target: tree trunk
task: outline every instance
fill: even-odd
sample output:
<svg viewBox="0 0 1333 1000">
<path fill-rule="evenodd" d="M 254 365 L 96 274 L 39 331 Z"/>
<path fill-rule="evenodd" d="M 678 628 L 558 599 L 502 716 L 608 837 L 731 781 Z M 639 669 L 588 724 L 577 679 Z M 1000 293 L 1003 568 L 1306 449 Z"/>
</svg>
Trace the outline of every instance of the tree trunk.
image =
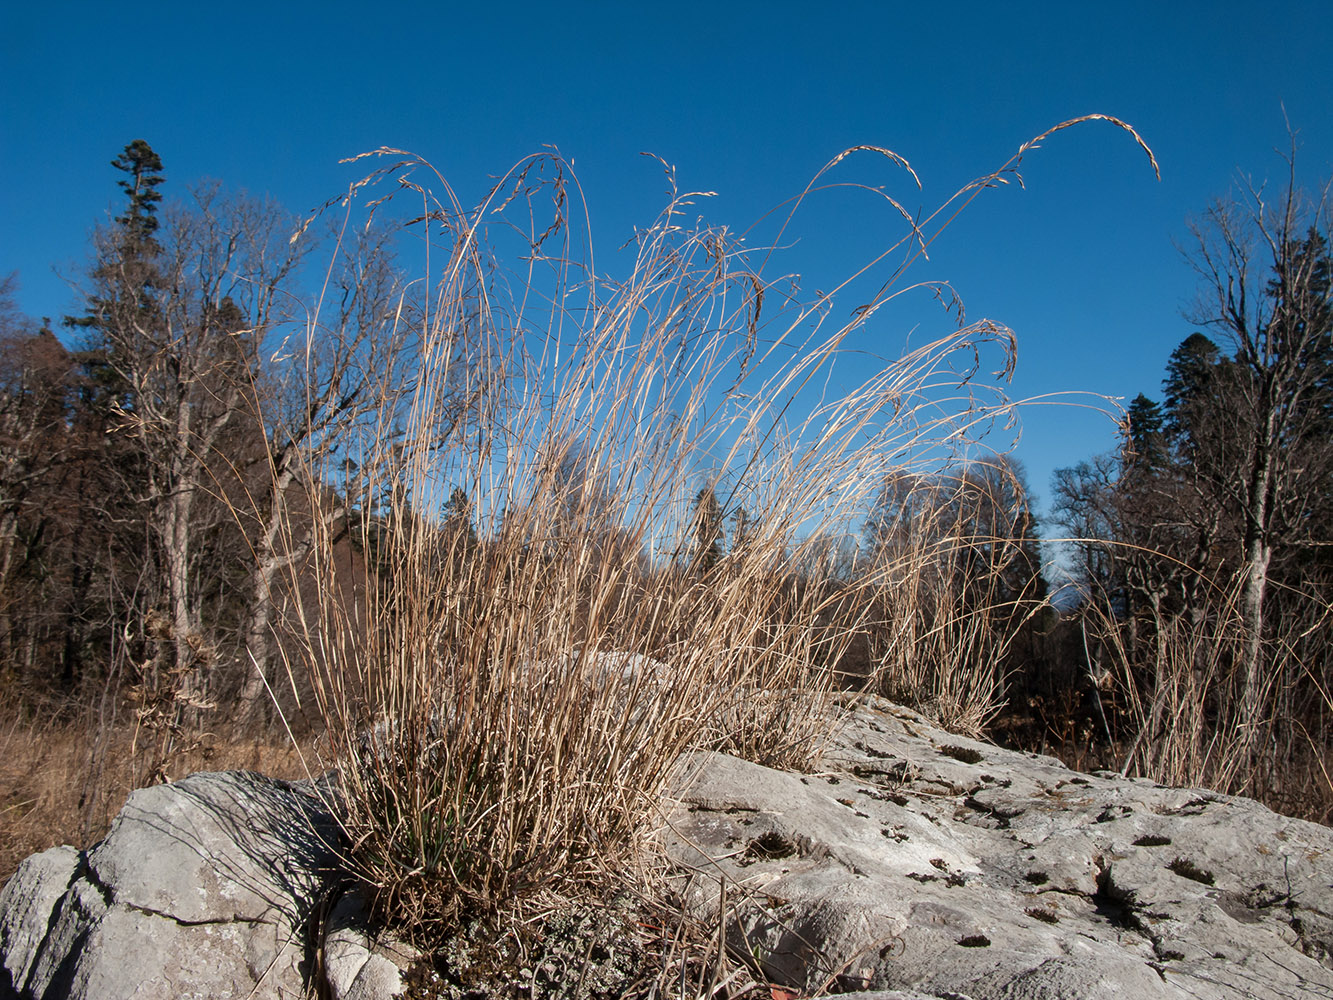
<svg viewBox="0 0 1333 1000">
<path fill-rule="evenodd" d="M 1264 417 L 1255 441 L 1255 451 L 1249 483 L 1248 505 L 1245 514 L 1243 586 L 1241 612 L 1245 636 L 1242 664 L 1243 673 L 1238 724 L 1242 733 L 1241 743 L 1242 753 L 1252 758 L 1260 724 L 1263 654 L 1264 607 L 1272 549 L 1269 528 L 1273 479 L 1272 459 L 1275 416 L 1273 406 L 1264 406 Z"/>
<path fill-rule="evenodd" d="M 190 492 L 181 484 L 168 500 L 164 518 L 163 542 L 170 616 L 173 632 L 175 667 L 180 670 L 189 670 L 192 682 L 189 686 L 196 691 L 202 691 L 202 683 L 195 683 L 196 657 L 191 641 L 197 643 L 199 630 L 190 595 L 190 575 L 191 553 L 189 522 L 191 503 Z"/>
<path fill-rule="evenodd" d="M 272 651 L 273 582 L 279 570 L 290 562 L 276 551 L 282 521 L 284 493 L 291 480 L 290 473 L 279 474 L 269 506 L 269 513 L 260 536 L 255 542 L 255 559 L 251 574 L 251 603 L 244 632 L 245 662 L 241 664 L 243 680 L 238 696 L 235 714 L 237 721 L 245 727 L 254 727 L 264 724 L 267 714 L 267 677 Z"/>
<path fill-rule="evenodd" d="M 288 491 L 296 478 L 291 466 L 296 454 L 293 447 L 278 456 L 275 461 L 276 471 L 271 484 L 267 507 L 268 512 L 260 533 L 254 544 L 254 562 L 251 572 L 251 599 L 244 632 L 245 661 L 242 665 L 242 682 L 235 710 L 235 720 L 247 728 L 259 727 L 267 721 L 269 700 L 267 678 L 273 654 L 274 582 L 279 572 L 304 556 L 311 544 L 310 527 L 306 529 L 304 537 L 299 541 L 284 536 L 283 527 L 289 523 L 285 504 Z"/>
<path fill-rule="evenodd" d="M 1242 604 L 1242 618 L 1245 630 L 1245 642 L 1243 660 L 1243 677 L 1239 723 L 1245 733 L 1244 743 L 1250 748 L 1257 734 L 1261 711 L 1261 693 L 1262 689 L 1264 608 L 1272 548 L 1260 539 L 1256 539 L 1247 547 Z"/>
</svg>

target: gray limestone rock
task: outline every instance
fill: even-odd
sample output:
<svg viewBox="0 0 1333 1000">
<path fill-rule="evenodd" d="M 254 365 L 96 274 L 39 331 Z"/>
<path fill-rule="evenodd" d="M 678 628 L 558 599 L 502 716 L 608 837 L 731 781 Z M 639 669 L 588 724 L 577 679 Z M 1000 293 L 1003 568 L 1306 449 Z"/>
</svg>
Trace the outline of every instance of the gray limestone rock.
<svg viewBox="0 0 1333 1000">
<path fill-rule="evenodd" d="M 402 974 L 419 956 L 415 950 L 387 935 L 378 934 L 368 921 L 364 901 L 354 892 L 342 896 L 331 909 L 322 929 L 323 980 L 331 1000 L 380 1000 L 399 995 L 402 990 Z"/>
<path fill-rule="evenodd" d="M 312 910 L 335 872 L 337 828 L 310 788 L 243 772 L 197 774 L 179 782 L 134 791 L 102 842 L 85 853 L 59 847 L 27 859 L 0 895 L 0 995 L 27 998 L 57 998 L 302 997 L 309 972 L 308 925 Z"/>
<path fill-rule="evenodd" d="M 817 774 L 786 774 L 721 754 L 697 753 L 686 762 L 661 835 L 687 906 L 706 923 L 725 915 L 728 944 L 774 982 L 798 991 L 846 991 L 862 1000 L 1099 1000 L 1333 998 L 1333 829 L 1279 816 L 1250 800 L 1067 769 L 1052 758 L 1012 752 L 944 733 L 911 712 L 875 698 L 851 710 Z M 0 894 L 0 998 L 298 997 L 317 994 L 339 1000 L 380 1000 L 402 992 L 402 970 L 415 955 L 378 939 L 337 869 L 337 826 L 327 809 L 337 790 L 232 773 L 203 775 L 133 793 L 104 842 L 85 852 L 59 847 L 28 858 Z"/>
<path fill-rule="evenodd" d="M 788 775 L 716 753 L 695 757 L 664 834 L 669 853 L 685 871 L 683 894 L 700 919 L 727 913 L 729 943 L 760 965 L 773 980 L 801 990 L 897 990 L 925 996 L 1001 1000 L 1333 997 L 1333 829 L 1277 815 L 1253 801 L 1104 774 L 1082 775 L 1047 757 L 1012 752 L 938 731 L 914 713 L 877 699 L 852 712 L 818 774 Z"/>
</svg>

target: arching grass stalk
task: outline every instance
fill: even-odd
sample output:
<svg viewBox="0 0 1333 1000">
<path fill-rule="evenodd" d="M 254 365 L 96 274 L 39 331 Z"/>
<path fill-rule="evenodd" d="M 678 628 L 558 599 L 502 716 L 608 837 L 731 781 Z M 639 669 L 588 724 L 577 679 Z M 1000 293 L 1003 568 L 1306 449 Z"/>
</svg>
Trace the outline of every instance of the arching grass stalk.
<svg viewBox="0 0 1333 1000">
<path fill-rule="evenodd" d="M 1013 336 L 989 321 L 966 326 L 893 360 L 865 351 L 868 322 L 898 290 L 896 270 L 860 308 L 840 319 L 829 295 L 799 296 L 786 281 L 763 274 L 779 257 L 747 249 L 723 230 L 687 224 L 701 195 L 675 190 L 655 224 L 637 233 L 629 275 L 615 281 L 594 269 L 591 244 L 570 221 L 585 216 L 577 184 L 558 155 L 534 156 L 515 167 L 470 211 L 424 160 L 380 149 L 385 166 L 352 188 L 347 211 L 388 214 L 407 200 L 424 280 L 401 303 L 398 333 L 411 332 L 373 428 L 306 471 L 318 534 L 311 556 L 315 582 L 295 616 L 341 783 L 353 864 L 372 888 L 379 914 L 423 933 L 624 870 L 683 751 L 705 745 L 784 766 L 806 762 L 828 732 L 838 668 L 867 625 L 887 570 L 851 561 L 847 548 L 888 475 L 971 442 L 1009 407 L 998 385 L 1013 367 Z M 935 236 L 912 224 L 904 239 L 923 245 Z M 387 181 L 392 193 L 361 204 Z"/>
</svg>

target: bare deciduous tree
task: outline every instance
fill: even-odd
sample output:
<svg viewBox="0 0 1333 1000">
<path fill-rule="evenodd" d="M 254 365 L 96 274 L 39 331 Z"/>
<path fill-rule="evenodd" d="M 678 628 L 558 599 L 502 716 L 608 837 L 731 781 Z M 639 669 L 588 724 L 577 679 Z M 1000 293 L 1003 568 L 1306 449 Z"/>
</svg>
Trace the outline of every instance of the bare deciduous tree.
<svg viewBox="0 0 1333 1000">
<path fill-rule="evenodd" d="M 284 285 L 296 270 L 301 247 L 288 239 L 293 226 L 271 202 L 223 194 L 216 184 L 196 187 L 187 205 L 173 206 L 158 220 L 155 187 L 160 181 L 161 162 L 142 140 L 129 146 L 115 164 L 129 176 L 121 185 L 131 197 L 128 212 L 97 234 L 87 313 L 77 324 L 93 332 L 90 353 L 114 434 L 132 442 L 125 483 L 142 510 L 156 578 L 140 611 L 161 642 L 158 666 L 182 675 L 186 698 L 202 704 L 214 638 L 205 620 L 202 595 L 219 567 L 205 565 L 209 539 L 228 519 L 224 495 L 237 491 L 234 471 L 241 467 L 248 435 L 245 423 L 266 332 L 280 321 L 288 299 Z"/>
<path fill-rule="evenodd" d="M 312 307 L 306 323 L 266 348 L 251 404 L 265 435 L 263 468 L 242 516 L 252 540 L 248 610 L 243 627 L 243 678 L 236 707 L 237 719 L 249 725 L 262 720 L 267 699 L 266 684 L 273 654 L 276 589 L 280 574 L 291 574 L 308 553 L 314 537 L 313 516 L 346 518 L 348 506 L 311 504 L 310 491 L 349 485 L 320 483 L 317 470 L 331 466 L 339 453 L 350 468 L 356 464 L 358 427 L 393 406 L 393 397 L 409 388 L 399 372 L 410 337 L 413 313 L 404 284 L 394 265 L 391 229 L 366 230 L 337 240 L 324 291 L 327 308 Z"/>
<path fill-rule="evenodd" d="M 1229 468 L 1213 470 L 1219 502 L 1240 521 L 1240 564 L 1243 577 L 1242 606 L 1247 638 L 1241 671 L 1241 718 L 1251 723 L 1259 717 L 1265 685 L 1264 634 L 1271 565 L 1277 548 L 1300 541 L 1324 492 L 1333 463 L 1327 435 L 1331 425 L 1327 394 L 1333 355 L 1327 234 L 1333 221 L 1328 183 L 1312 198 L 1297 188 L 1294 151 L 1287 159 L 1288 176 L 1281 190 L 1270 196 L 1263 186 L 1244 181 L 1233 199 L 1216 202 L 1192 228 L 1195 244 L 1191 259 L 1202 281 L 1200 300 L 1193 319 L 1219 333 L 1230 350 L 1228 391 L 1215 412 L 1233 460 Z"/>
</svg>

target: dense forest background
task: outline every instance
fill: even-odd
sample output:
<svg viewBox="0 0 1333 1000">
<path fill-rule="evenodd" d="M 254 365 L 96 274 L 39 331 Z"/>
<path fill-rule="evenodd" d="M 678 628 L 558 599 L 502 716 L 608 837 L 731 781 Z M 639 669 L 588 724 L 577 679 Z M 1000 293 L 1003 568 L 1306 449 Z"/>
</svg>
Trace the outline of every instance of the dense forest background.
<svg viewBox="0 0 1333 1000">
<path fill-rule="evenodd" d="M 203 749 L 304 739 L 322 726 L 320 685 L 331 655 L 312 648 L 310 614 L 331 562 L 352 604 L 358 589 L 393 582 L 392 504 L 363 441 L 393 450 L 391 426 L 408 433 L 415 367 L 427 350 L 411 333 L 434 306 L 397 260 L 404 225 L 339 226 L 336 218 L 295 219 L 275 204 L 204 183 L 164 202 L 164 166 L 148 144 L 136 139 L 114 161 L 120 213 L 94 232 L 77 315 L 36 321 L 16 309 L 17 274 L 0 281 L 0 688 L 9 739 L 32 748 L 14 759 L 4 821 L 65 827 L 67 840 L 94 834 L 124 785 L 173 777 Z M 1005 455 L 884 474 L 863 504 L 855 538 L 767 552 L 764 578 L 817 610 L 823 632 L 805 651 L 843 687 L 877 689 L 961 730 L 1065 757 L 1071 763 L 1255 795 L 1276 808 L 1327 822 L 1333 814 L 1333 664 L 1328 643 L 1333 590 L 1333 306 L 1328 201 L 1290 187 L 1278 194 L 1243 189 L 1198 218 L 1186 251 L 1200 275 L 1194 332 L 1164 362 L 1162 399 L 1135 398 L 1124 415 L 1119 448 L 1057 473 L 1049 523 L 1037 524 L 1021 463 Z M 539 481 L 564 513 L 545 522 L 478 496 L 475 482 L 449 483 L 423 523 L 439 539 L 431 572 L 443 591 L 490 561 L 567 559 L 562 540 L 579 525 L 588 579 L 614 572 L 615 613 L 603 611 L 596 588 L 584 595 L 583 631 L 666 588 L 715 587 L 763 535 L 766 518 L 726 477 L 697 474 L 668 545 L 624 529 L 594 457 L 572 444 Z M 503 348 L 470 340 L 489 308 L 484 276 L 463 292 L 452 352 L 469 364 L 434 389 L 450 433 L 472 434 L 525 388 L 502 362 Z M 61 792 L 34 784 L 58 730 L 71 750 Z M 1057 611 L 1041 564 L 1059 543 L 1070 579 Z M 680 637 L 646 629 L 633 643 L 658 656 Z"/>
</svg>

